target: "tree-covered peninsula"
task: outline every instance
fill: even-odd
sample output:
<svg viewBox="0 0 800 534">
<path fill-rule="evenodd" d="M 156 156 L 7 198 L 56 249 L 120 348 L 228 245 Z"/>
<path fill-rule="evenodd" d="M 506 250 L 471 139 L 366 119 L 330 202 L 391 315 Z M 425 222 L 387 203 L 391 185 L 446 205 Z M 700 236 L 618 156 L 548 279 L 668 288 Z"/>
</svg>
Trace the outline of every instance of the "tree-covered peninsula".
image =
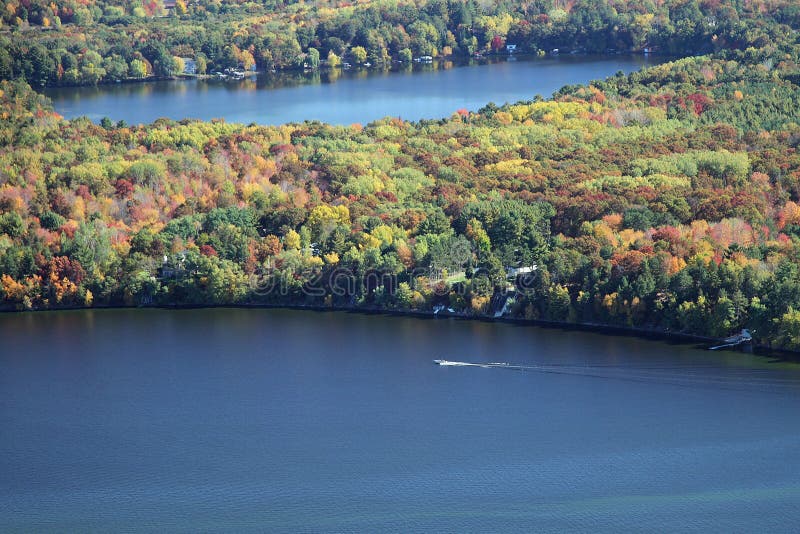
<svg viewBox="0 0 800 534">
<path fill-rule="evenodd" d="M 22 80 L 0 83 L 0 302 L 5 310 L 95 306 L 259 304 L 304 305 L 429 312 L 448 308 L 469 316 L 495 316 L 627 326 L 719 336 L 748 326 L 762 343 L 800 350 L 800 47 L 793 27 L 768 16 L 743 22 L 743 45 L 560 91 L 552 98 L 458 112 L 446 118 L 415 123 L 389 118 L 366 125 L 334 126 L 313 122 L 274 127 L 213 122 L 159 120 L 149 125 L 95 124 L 86 119 L 64 120 Z"/>
</svg>

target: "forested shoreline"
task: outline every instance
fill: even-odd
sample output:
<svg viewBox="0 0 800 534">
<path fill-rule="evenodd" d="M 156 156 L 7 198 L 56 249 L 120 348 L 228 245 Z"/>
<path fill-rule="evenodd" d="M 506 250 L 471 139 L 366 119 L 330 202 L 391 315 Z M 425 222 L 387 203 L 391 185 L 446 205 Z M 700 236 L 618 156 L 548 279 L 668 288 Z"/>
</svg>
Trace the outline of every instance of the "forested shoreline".
<svg viewBox="0 0 800 534">
<path fill-rule="evenodd" d="M 454 113 L 451 117 L 414 123 L 389 117 L 366 125 L 334 126 L 313 122 L 276 126 L 161 120 L 149 125 L 95 124 L 87 119 L 64 120 L 23 80 L 0 82 L 0 294 L 3 309 L 35 310 L 98 306 L 292 305 L 443 313 L 606 325 L 720 337 L 747 326 L 761 343 L 788 350 L 800 350 L 800 51 L 795 31 L 766 16 L 745 24 L 748 46 L 678 60 L 639 72 L 561 89 L 554 97 Z M 776 36 L 767 43 L 758 41 L 763 34 Z"/>
<path fill-rule="evenodd" d="M 324 2 L 279 1 L 161 0 L 122 2 L 115 0 L 12 0 L 0 5 L 0 79 L 25 79 L 31 86 L 81 85 L 176 76 L 185 73 L 202 74 L 234 69 L 252 70 L 338 68 L 345 63 L 387 68 L 393 63 L 409 64 L 414 58 L 506 53 L 509 44 L 521 53 L 566 52 L 604 53 L 642 51 L 681 56 L 766 46 L 782 38 L 782 31 L 800 25 L 800 6 L 788 0 L 740 2 L 668 0 L 664 2 L 545 0 L 526 2 L 451 0 Z"/>
</svg>

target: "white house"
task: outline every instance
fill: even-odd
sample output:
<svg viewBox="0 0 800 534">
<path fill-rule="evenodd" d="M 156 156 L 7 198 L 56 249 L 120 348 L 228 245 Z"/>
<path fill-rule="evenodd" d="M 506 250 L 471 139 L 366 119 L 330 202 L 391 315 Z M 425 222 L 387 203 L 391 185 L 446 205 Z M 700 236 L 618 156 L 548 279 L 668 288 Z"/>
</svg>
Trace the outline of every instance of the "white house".
<svg viewBox="0 0 800 534">
<path fill-rule="evenodd" d="M 511 267 L 507 268 L 507 278 L 515 278 L 519 275 L 523 275 L 532 273 L 538 269 L 538 265 L 534 264 L 530 266 L 515 267 Z"/>
</svg>

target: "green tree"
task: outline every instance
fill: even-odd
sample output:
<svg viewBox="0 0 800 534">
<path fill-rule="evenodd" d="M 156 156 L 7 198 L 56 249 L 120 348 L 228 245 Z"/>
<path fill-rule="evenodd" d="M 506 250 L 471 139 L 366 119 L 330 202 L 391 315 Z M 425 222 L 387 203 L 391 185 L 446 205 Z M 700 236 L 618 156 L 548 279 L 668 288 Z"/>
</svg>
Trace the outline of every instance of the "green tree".
<svg viewBox="0 0 800 534">
<path fill-rule="evenodd" d="M 547 297 L 546 318 L 555 321 L 566 321 L 570 318 L 572 307 L 571 298 L 566 287 L 556 284 L 549 286 L 547 293 Z"/>
<path fill-rule="evenodd" d="M 129 70 L 128 64 L 126 63 L 124 58 L 116 54 L 112 56 L 106 57 L 103 61 L 103 67 L 106 72 L 106 78 L 113 80 L 122 80 L 127 78 Z"/>
<path fill-rule="evenodd" d="M 341 64 L 341 59 L 333 50 L 329 50 L 327 57 L 327 65 L 332 68 L 338 68 Z"/>
<path fill-rule="evenodd" d="M 183 74 L 185 70 L 185 63 L 182 58 L 177 56 L 173 56 L 172 61 L 173 59 L 173 74 Z"/>
<path fill-rule="evenodd" d="M 195 60 L 196 66 L 196 73 L 201 75 L 206 74 L 207 70 L 207 61 L 204 55 L 198 55 Z"/>
<path fill-rule="evenodd" d="M 33 85 L 44 86 L 56 79 L 56 65 L 48 50 L 40 44 L 34 44 L 28 51 L 23 61 L 23 65 L 25 76 Z"/>
<path fill-rule="evenodd" d="M 350 52 L 354 62 L 357 64 L 361 64 L 367 61 L 367 52 L 365 48 L 360 46 L 356 46 L 352 47 Z"/>
<path fill-rule="evenodd" d="M 315 48 L 308 48 L 307 60 L 309 67 L 315 70 L 319 68 L 320 62 L 320 55 L 319 51 Z"/>
<path fill-rule="evenodd" d="M 81 77 L 83 82 L 91 84 L 95 84 L 104 78 L 107 73 L 103 67 L 103 60 L 99 53 L 91 50 L 85 53 L 81 58 L 79 64 Z"/>
<path fill-rule="evenodd" d="M 131 61 L 130 68 L 130 74 L 135 78 L 143 78 L 147 76 L 147 71 L 146 64 L 140 59 L 135 59 Z"/>
<path fill-rule="evenodd" d="M 13 238 L 20 238 L 25 230 L 25 222 L 19 214 L 15 212 L 11 212 L 0 215 L 0 234 L 5 234 Z"/>
<path fill-rule="evenodd" d="M 774 319 L 776 334 L 776 342 L 778 346 L 791 350 L 800 350 L 800 310 L 796 310 L 790 306 L 787 312 L 778 318 Z"/>
</svg>

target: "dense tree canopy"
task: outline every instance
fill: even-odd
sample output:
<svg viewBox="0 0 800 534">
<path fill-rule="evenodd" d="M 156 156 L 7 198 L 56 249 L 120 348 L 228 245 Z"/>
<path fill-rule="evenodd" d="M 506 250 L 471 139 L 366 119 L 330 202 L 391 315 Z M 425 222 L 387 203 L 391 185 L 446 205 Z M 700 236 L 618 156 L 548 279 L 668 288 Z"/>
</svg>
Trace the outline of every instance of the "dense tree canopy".
<svg viewBox="0 0 800 534">
<path fill-rule="evenodd" d="M 274 127 L 209 122 L 160 120 L 145 127 L 62 119 L 24 81 L 1 82 L 0 95 L 0 301 L 9 309 L 43 309 L 68 306 L 254 303 L 301 304 L 420 310 L 446 305 L 470 316 L 504 311 L 514 317 L 633 326 L 717 336 L 749 326 L 763 342 L 800 350 L 800 153 L 800 52 L 795 33 L 785 31 L 782 38 L 743 49 L 731 48 L 559 91 L 552 99 L 527 101 L 415 124 L 390 117 L 365 126 L 338 127 L 312 122 Z M 791 12 L 774 9 L 778 21 L 735 22 L 749 38 L 774 32 L 777 23 L 798 24 Z M 453 1 L 434 5 L 475 25 L 480 15 Z M 433 19 L 419 34 L 445 31 Z M 365 25 L 337 38 L 350 44 Z M 202 3 L 188 5 L 185 17 L 197 17 Z M 327 33 L 304 33 L 305 47 Z M 569 13 L 550 13 L 549 18 L 571 21 Z"/>
<path fill-rule="evenodd" d="M 457 0 L 419 0 L 340 2 L 197 0 L 191 2 L 177 1 L 174 8 L 166 9 L 162 0 L 123 2 L 116 0 L 11 0 L 0 4 L 0 79 L 24 79 L 33 86 L 82 84 L 180 74 L 183 58 L 196 60 L 198 74 L 234 67 L 266 69 L 329 66 L 339 66 L 343 57 L 352 63 L 386 67 L 394 60 L 406 62 L 417 56 L 446 56 L 504 52 L 506 44 L 514 44 L 519 52 L 532 53 L 555 50 L 584 52 L 639 51 L 647 49 L 666 54 L 687 55 L 730 49 L 764 48 L 786 33 L 800 18 L 796 3 L 790 0 L 756 0 L 745 2 L 710 0 L 669 0 L 658 2 L 623 0 L 539 0 L 532 2 Z"/>
</svg>

